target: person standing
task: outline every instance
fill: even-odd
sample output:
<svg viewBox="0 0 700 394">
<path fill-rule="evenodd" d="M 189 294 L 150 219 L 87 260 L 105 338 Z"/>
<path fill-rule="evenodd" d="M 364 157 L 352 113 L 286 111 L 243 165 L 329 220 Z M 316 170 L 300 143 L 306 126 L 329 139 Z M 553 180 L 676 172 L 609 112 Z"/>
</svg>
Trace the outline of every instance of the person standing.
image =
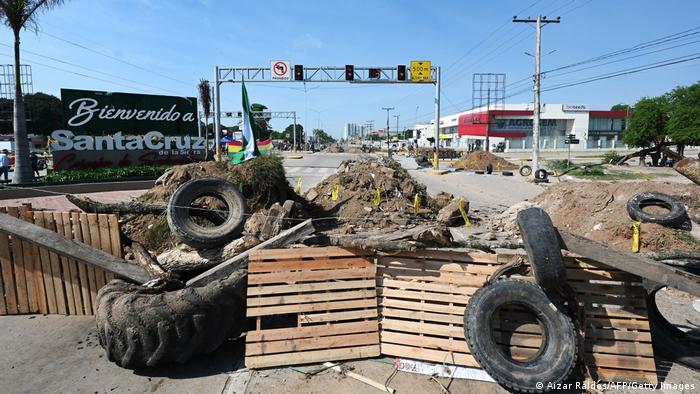
<svg viewBox="0 0 700 394">
<path fill-rule="evenodd" d="M 4 148 L 0 154 L 0 174 L 5 176 L 4 177 L 4 181 L 8 181 L 9 168 L 10 167 L 9 163 L 9 159 L 8 150 Z"/>
<path fill-rule="evenodd" d="M 39 159 L 36 153 L 37 152 L 32 151 L 31 153 L 30 151 L 30 161 L 34 176 L 38 178 L 40 176 L 39 171 L 39 165 L 38 161 Z"/>
</svg>

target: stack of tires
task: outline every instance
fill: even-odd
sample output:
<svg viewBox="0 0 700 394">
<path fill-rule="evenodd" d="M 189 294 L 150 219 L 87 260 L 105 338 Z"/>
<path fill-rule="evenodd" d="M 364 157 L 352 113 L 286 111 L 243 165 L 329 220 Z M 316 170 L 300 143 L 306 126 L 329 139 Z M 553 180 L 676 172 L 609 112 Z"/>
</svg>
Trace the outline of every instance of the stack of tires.
<svg viewBox="0 0 700 394">
<path fill-rule="evenodd" d="M 506 278 L 493 278 L 490 283 L 476 291 L 469 301 L 464 318 L 465 334 L 472 354 L 484 370 L 500 384 L 510 390 L 520 392 L 544 392 L 565 381 L 573 370 L 578 358 L 579 340 L 573 319 L 564 304 L 562 285 L 566 285 L 566 272 L 558 241 L 557 233 L 548 215 L 540 208 L 530 208 L 519 212 L 517 218 L 534 278 L 530 280 Z M 515 360 L 501 350 L 494 336 L 493 317 L 502 307 L 517 306 L 530 312 L 540 325 L 543 337 L 540 349 L 534 356 L 524 360 Z"/>
</svg>

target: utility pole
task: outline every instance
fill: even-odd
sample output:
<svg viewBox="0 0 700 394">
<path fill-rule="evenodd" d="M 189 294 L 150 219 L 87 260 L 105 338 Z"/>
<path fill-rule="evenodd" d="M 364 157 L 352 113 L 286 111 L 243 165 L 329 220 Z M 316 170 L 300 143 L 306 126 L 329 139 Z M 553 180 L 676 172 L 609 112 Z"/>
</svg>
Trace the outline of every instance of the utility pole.
<svg viewBox="0 0 700 394">
<path fill-rule="evenodd" d="M 541 63 L 541 30 L 542 26 L 551 23 L 560 23 L 560 16 L 555 20 L 547 20 L 547 17 L 538 15 L 536 20 L 529 19 L 518 19 L 514 16 L 513 23 L 536 23 L 536 38 L 535 61 L 533 117 L 533 140 L 532 165 L 533 173 L 536 173 L 539 168 L 539 148 L 540 126 L 540 111 Z"/>
<path fill-rule="evenodd" d="M 369 120 L 367 121 L 366 122 L 366 135 L 370 140 L 370 145 L 372 145 L 371 135 L 374 129 L 374 120 Z M 363 136 L 362 143 L 363 145 L 364 143 L 364 138 Z"/>
<path fill-rule="evenodd" d="M 386 139 L 387 143 L 388 155 L 389 159 L 391 156 L 391 152 L 389 138 L 389 131 L 390 127 L 389 123 L 390 117 L 390 111 L 394 110 L 396 108 L 392 107 L 382 107 L 382 110 L 386 110 L 387 112 L 387 117 L 386 128 L 385 132 L 387 136 Z"/>
<path fill-rule="evenodd" d="M 393 115 L 394 118 L 396 118 L 396 131 L 398 137 L 399 135 L 400 130 L 399 127 L 399 119 L 400 115 Z M 400 137 L 399 139 L 401 139 Z"/>
</svg>

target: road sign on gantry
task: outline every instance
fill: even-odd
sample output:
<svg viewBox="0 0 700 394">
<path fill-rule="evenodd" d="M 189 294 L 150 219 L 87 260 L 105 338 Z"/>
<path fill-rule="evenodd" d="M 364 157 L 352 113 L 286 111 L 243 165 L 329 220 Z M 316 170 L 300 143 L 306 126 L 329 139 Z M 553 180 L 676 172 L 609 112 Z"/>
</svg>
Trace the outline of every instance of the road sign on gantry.
<svg viewBox="0 0 700 394">
<path fill-rule="evenodd" d="M 290 61 L 271 61 L 271 79 L 279 81 L 291 81 L 292 73 L 290 67 Z"/>
<path fill-rule="evenodd" d="M 431 82 L 431 62 L 429 61 L 413 60 L 415 61 L 411 61 L 410 69 L 411 73 L 411 82 Z"/>
</svg>

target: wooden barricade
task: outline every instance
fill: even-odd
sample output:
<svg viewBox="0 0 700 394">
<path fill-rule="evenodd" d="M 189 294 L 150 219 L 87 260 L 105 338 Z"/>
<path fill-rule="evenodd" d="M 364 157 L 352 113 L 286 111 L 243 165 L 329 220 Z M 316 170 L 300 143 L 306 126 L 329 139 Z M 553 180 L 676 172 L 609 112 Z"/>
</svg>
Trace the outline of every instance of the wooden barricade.
<svg viewBox="0 0 700 394">
<path fill-rule="evenodd" d="M 382 354 L 465 366 L 478 367 L 465 339 L 463 316 L 469 298 L 502 263 L 512 261 L 514 256 L 429 250 L 379 258 L 377 268 L 377 291 L 379 303 L 381 345 Z M 656 383 L 657 379 L 649 326 L 647 318 L 645 293 L 639 277 L 584 259 L 566 258 L 568 279 L 584 309 L 585 323 L 584 359 L 594 378 L 606 381 L 628 381 Z M 540 328 L 525 312 L 512 310 L 501 312 L 501 325 L 495 325 L 496 340 L 508 349 L 514 359 L 527 358 L 537 352 L 541 343 Z"/>
<path fill-rule="evenodd" d="M 249 260 L 247 315 L 256 321 L 255 329 L 246 334 L 246 366 L 251 368 L 310 363 L 359 358 L 374 357 L 380 355 L 375 278 L 376 271 L 373 260 L 346 249 L 331 247 L 270 250 L 257 250 L 251 253 Z"/>
<path fill-rule="evenodd" d="M 8 315 L 34 313 L 74 315 L 90 315 L 94 313 L 95 298 L 100 287 L 113 279 L 113 275 L 100 269 L 59 255 L 25 241 L 16 240 L 4 233 L 0 233 L 0 315 Z M 33 211 L 29 205 L 17 207 L 0 208 L 0 212 L 19 218 L 120 257 L 122 253 L 119 229 L 118 216 L 111 214 L 93 214 L 78 212 Z"/>
</svg>

